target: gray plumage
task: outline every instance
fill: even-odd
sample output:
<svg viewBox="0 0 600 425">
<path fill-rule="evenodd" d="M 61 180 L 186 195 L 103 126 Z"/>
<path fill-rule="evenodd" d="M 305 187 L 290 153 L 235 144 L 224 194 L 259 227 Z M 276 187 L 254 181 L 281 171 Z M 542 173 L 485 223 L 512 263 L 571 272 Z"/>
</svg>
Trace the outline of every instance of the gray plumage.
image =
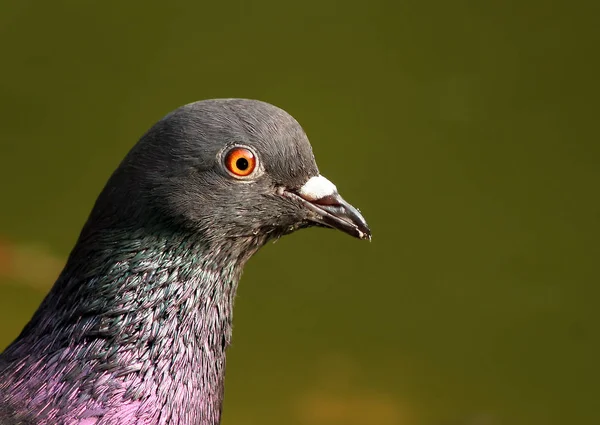
<svg viewBox="0 0 600 425">
<path fill-rule="evenodd" d="M 154 125 L 130 151 L 103 189 L 58 280 L 18 338 L 0 356 L 0 424 L 155 425 L 215 425 L 220 422 L 226 349 L 230 342 L 233 301 L 243 266 L 250 257 L 269 240 L 310 225 L 331 226 L 361 238 L 371 238 L 363 217 L 334 191 L 318 199 L 302 190 L 307 181 L 319 174 L 308 139 L 298 123 L 284 111 L 261 101 L 234 99 L 200 101 L 179 108 Z M 257 156 L 256 170 L 247 177 L 239 178 L 227 171 L 223 158 L 235 146 L 247 147 Z"/>
</svg>

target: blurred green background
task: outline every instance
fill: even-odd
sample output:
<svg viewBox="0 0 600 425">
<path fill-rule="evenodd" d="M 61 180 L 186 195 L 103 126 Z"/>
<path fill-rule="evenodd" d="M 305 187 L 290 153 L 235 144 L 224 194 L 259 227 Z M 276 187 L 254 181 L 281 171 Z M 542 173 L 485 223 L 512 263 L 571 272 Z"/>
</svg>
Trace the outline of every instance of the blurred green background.
<svg viewBox="0 0 600 425">
<path fill-rule="evenodd" d="M 17 335 L 50 287 L 105 181 L 135 140 L 153 123 L 175 107 L 198 99 L 218 97 L 255 97 L 283 107 L 299 120 L 311 139 L 321 172 L 336 183 L 344 197 L 362 209 L 375 234 L 371 245 L 339 233 L 320 229 L 299 232 L 263 249 L 247 266 L 237 297 L 233 344 L 229 351 L 223 424 L 392 425 L 600 424 L 599 305 L 600 138 L 598 134 L 598 3 L 543 1 L 445 1 L 165 2 L 2 0 L 0 8 L 0 350 Z"/>
</svg>

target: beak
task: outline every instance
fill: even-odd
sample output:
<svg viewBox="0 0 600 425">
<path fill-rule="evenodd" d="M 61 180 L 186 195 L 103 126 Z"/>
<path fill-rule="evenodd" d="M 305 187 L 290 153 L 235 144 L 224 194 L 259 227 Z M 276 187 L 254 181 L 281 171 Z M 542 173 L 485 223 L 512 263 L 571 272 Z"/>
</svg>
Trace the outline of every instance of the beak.
<svg viewBox="0 0 600 425">
<path fill-rule="evenodd" d="M 309 211 L 309 219 L 313 222 L 328 227 L 340 230 L 357 238 L 362 239 L 371 240 L 371 232 L 365 220 L 359 211 L 340 196 L 334 184 L 324 177 L 320 175 L 310 178 L 298 191 L 283 190 L 283 195 L 298 201 Z"/>
</svg>

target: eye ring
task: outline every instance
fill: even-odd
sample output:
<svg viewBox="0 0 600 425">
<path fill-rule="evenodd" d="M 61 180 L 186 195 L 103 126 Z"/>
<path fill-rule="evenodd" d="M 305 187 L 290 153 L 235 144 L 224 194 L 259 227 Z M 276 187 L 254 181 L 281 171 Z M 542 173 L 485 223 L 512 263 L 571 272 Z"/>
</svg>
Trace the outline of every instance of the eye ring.
<svg viewBox="0 0 600 425">
<path fill-rule="evenodd" d="M 225 153 L 224 158 L 224 164 L 227 171 L 233 176 L 237 178 L 244 178 L 250 176 L 257 168 L 257 157 L 251 149 L 241 146 L 234 146 Z"/>
</svg>

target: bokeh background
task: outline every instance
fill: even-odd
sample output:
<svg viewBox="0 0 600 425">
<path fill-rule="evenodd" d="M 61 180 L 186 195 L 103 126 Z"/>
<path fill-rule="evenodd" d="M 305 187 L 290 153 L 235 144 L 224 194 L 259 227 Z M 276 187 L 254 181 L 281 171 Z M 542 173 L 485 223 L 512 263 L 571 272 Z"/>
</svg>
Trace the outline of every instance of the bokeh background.
<svg viewBox="0 0 600 425">
<path fill-rule="evenodd" d="M 247 266 L 237 297 L 233 346 L 229 349 L 224 425 L 395 425 L 600 424 L 599 307 L 600 138 L 598 134 L 598 3 L 555 1 L 350 1 L 258 2 L 2 0 L 0 8 L 0 350 L 22 329 L 60 270 L 99 191 L 129 148 L 151 124 L 179 105 L 212 97 L 246 97 L 267 100 L 289 111 L 301 122 L 312 141 L 321 172 L 336 183 L 342 194 L 363 211 L 375 234 L 371 245 L 322 228 L 299 232 L 263 249 Z"/>
</svg>

